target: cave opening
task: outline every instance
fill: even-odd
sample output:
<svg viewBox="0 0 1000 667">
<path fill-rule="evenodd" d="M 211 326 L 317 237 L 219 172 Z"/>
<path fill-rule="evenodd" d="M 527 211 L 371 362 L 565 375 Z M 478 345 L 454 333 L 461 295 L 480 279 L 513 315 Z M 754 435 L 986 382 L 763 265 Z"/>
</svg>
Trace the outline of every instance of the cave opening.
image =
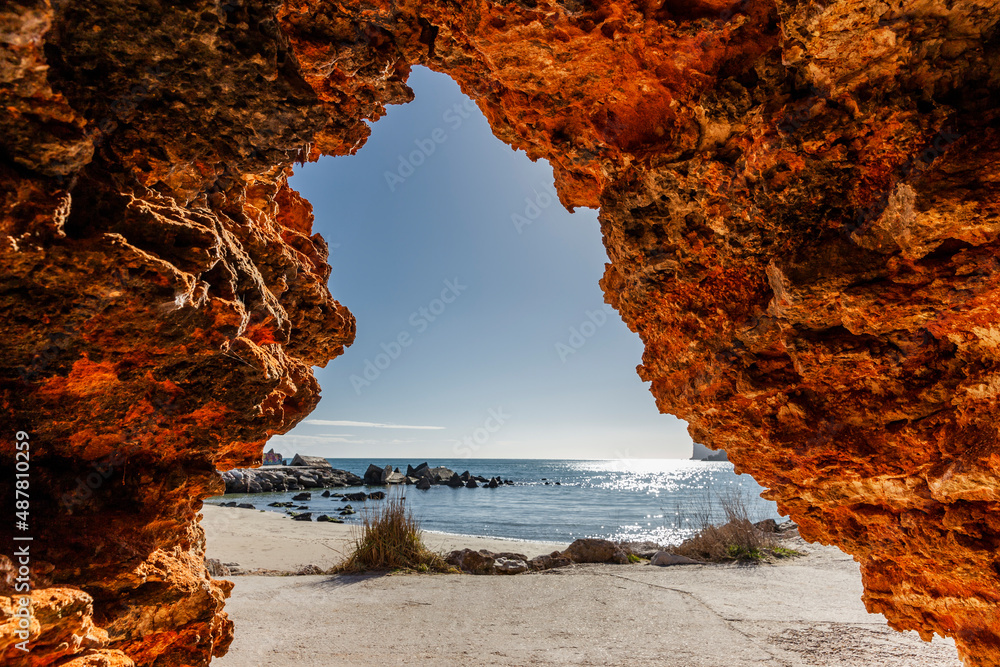
<svg viewBox="0 0 1000 667">
<path fill-rule="evenodd" d="M 601 229 L 611 261 L 600 281 L 605 298 L 644 342 L 639 378 L 649 383 L 658 410 L 685 418 L 695 439 L 726 448 L 738 469 L 752 474 L 809 539 L 837 545 L 858 560 L 864 576 L 863 604 L 898 628 L 952 637 L 967 665 L 998 665 L 997 480 L 997 160 L 997 8 L 979 3 L 909 3 L 881 15 L 864 6 L 738 2 L 665 15 L 646 3 L 584 2 L 207 2 L 8 2 L 2 21 L 0 88 L 6 110 L 0 149 L 3 415 L 31 460 L 32 546 L 37 653 L 26 658 L 7 645 L 0 661 L 24 664 L 202 665 L 226 651 L 234 630 L 223 609 L 230 584 L 207 575 L 198 510 L 221 486 L 216 470 L 255 464 L 269 436 L 287 432 L 317 408 L 320 387 L 311 369 L 338 357 L 354 339 L 355 317 L 327 291 L 326 243 L 312 237 L 308 207 L 284 182 L 293 162 L 351 153 L 367 136 L 364 123 L 410 97 L 404 81 L 415 63 L 448 73 L 476 95 L 497 137 L 551 162 L 562 202 L 601 208 Z M 337 391 L 350 395 L 370 360 L 379 376 L 360 393 L 386 391 L 417 358 L 393 347 L 413 311 L 428 328 L 474 303 L 441 284 L 413 301 L 404 295 L 399 317 L 345 373 Z M 411 189 L 453 142 L 432 125 L 407 138 L 407 151 L 375 171 L 384 189 Z M 527 209 L 492 229 L 541 236 Z M 12 561 L 4 555 L 3 610 L 12 609 Z M 604 327 L 565 361 L 568 366 L 597 350 Z M 786 644 L 809 648 L 825 641 L 815 634 L 784 637 Z M 555 343 L 571 332 L 559 321 L 545 348 L 561 364 Z M 12 466 L 15 454 L 5 438 L 0 455 Z M 351 240 L 328 235 L 354 257 Z M 394 425 L 372 412 L 368 424 Z"/>
<path fill-rule="evenodd" d="M 601 459 L 689 458 L 691 442 L 681 419 L 659 413 L 634 368 L 641 361 L 642 343 L 605 302 L 598 284 L 607 262 L 595 209 L 567 212 L 558 201 L 549 164 L 543 160 L 534 162 L 496 139 L 480 110 L 448 76 L 417 66 L 408 81 L 416 96 L 409 104 L 388 107 L 388 114 L 372 126 L 372 135 L 356 155 L 326 158 L 298 167 L 288 183 L 313 205 L 313 231 L 324 235 L 330 247 L 330 291 L 357 316 L 359 334 L 340 360 L 316 372 L 324 398 L 304 423 L 268 444 L 288 453 L 361 452 L 370 457 L 506 458 L 531 457 Z M 342 419 L 355 422 L 446 425 L 446 429 L 411 431 L 325 425 Z M 485 443 L 468 438 L 494 408 L 512 416 Z"/>
<path fill-rule="evenodd" d="M 410 494 L 410 501 L 427 529 L 454 532 L 572 540 L 582 535 L 675 542 L 688 535 L 693 513 L 720 489 L 690 493 L 687 484 L 703 485 L 697 465 L 687 465 L 693 446 L 684 421 L 660 413 L 634 368 L 642 358 L 642 343 L 604 300 L 598 284 L 608 261 L 594 208 L 569 212 L 559 203 L 550 166 L 544 159 L 534 162 L 497 139 L 477 106 L 449 76 L 416 66 L 406 82 L 415 92 L 414 102 L 390 106 L 358 153 L 298 165 L 288 184 L 312 205 L 313 232 L 323 235 L 330 250 L 330 292 L 358 318 L 358 334 L 341 359 L 315 372 L 324 396 L 313 412 L 290 432 L 271 438 L 266 445 L 289 460 L 295 455 L 328 457 L 334 465 L 361 475 L 370 463 L 398 467 L 428 461 L 462 470 L 490 465 L 481 461 L 517 459 L 604 461 L 607 467 L 642 477 L 649 492 L 666 498 L 619 508 L 612 519 L 575 522 L 570 501 L 552 505 L 549 528 L 518 529 L 514 515 L 479 502 L 465 506 L 451 498 Z M 780 519 L 773 501 L 759 498 L 763 489 L 749 476 L 725 475 L 721 483 L 738 488 L 758 518 Z M 225 502 L 257 503 L 259 498 L 226 496 Z M 713 518 L 723 520 L 721 507 L 712 508 Z M 461 512 L 464 524 L 445 515 Z"/>
</svg>

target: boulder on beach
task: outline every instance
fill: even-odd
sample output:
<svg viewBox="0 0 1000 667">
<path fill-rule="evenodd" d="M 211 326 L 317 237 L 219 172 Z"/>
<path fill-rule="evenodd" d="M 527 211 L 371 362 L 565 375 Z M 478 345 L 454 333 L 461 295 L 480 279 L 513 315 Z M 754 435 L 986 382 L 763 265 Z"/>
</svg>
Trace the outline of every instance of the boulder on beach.
<svg viewBox="0 0 1000 667">
<path fill-rule="evenodd" d="M 464 549 L 451 552 L 446 558 L 447 563 L 465 572 L 482 575 L 501 574 L 518 574 L 533 569 L 546 569 L 537 567 L 533 568 L 524 554 L 509 552 L 494 553 L 484 549 L 477 551 L 469 549 Z M 568 559 L 565 564 L 569 564 Z"/>
<path fill-rule="evenodd" d="M 525 560 L 500 557 L 495 559 L 494 564 L 494 570 L 499 574 L 518 574 L 527 571 L 529 567 Z"/>
<path fill-rule="evenodd" d="M 773 533 L 777 532 L 778 526 L 777 522 L 773 519 L 764 519 L 753 524 L 754 527 L 761 532 L 766 533 Z"/>
<path fill-rule="evenodd" d="M 521 553 L 513 552 L 496 552 L 496 553 L 486 551 L 495 559 L 504 558 L 508 559 L 517 560 L 527 561 L 528 559 L 526 555 Z"/>
<path fill-rule="evenodd" d="M 452 551 L 446 558 L 446 562 L 451 565 L 465 572 L 476 574 L 493 574 L 495 560 L 492 554 L 486 550 L 476 551 L 466 548 L 467 549 Z"/>
<path fill-rule="evenodd" d="M 656 543 L 651 541 L 642 541 L 634 542 L 623 542 L 620 545 L 627 555 L 631 554 L 643 559 L 651 559 L 657 553 L 663 549 Z"/>
<path fill-rule="evenodd" d="M 236 505 L 237 508 L 247 509 L 251 509 L 252 510 L 257 508 L 253 505 L 248 503 L 241 503 Z"/>
<path fill-rule="evenodd" d="M 216 578 L 231 576 L 231 571 L 229 567 L 224 564 L 218 559 L 210 558 L 206 558 L 205 561 L 206 569 L 211 577 Z"/>
<path fill-rule="evenodd" d="M 783 538 L 798 537 L 799 535 L 798 525 L 792 521 L 787 521 L 777 524 L 776 531 Z"/>
<path fill-rule="evenodd" d="M 296 521 L 312 521 L 312 512 L 304 512 L 304 513 L 293 515 L 292 519 Z"/>
<path fill-rule="evenodd" d="M 296 495 L 292 497 L 292 501 L 306 501 L 311 500 L 311 492 L 304 492 Z"/>
<path fill-rule="evenodd" d="M 544 570 L 568 566 L 572 564 L 571 560 L 560 553 L 556 551 L 550 554 L 539 556 L 528 561 L 528 565 L 534 570 Z"/>
<path fill-rule="evenodd" d="M 377 491 L 368 494 L 367 499 L 372 500 L 381 500 L 386 498 L 386 493 L 383 491 Z M 364 501 L 364 498 L 360 499 Z"/>
<path fill-rule="evenodd" d="M 593 538 L 583 538 L 573 542 L 561 555 L 576 563 L 606 563 L 623 564 L 628 562 L 627 554 L 620 546 L 608 540 Z"/>
<path fill-rule="evenodd" d="M 665 551 L 658 551 L 652 558 L 650 562 L 652 565 L 661 566 L 697 564 L 704 564 L 699 561 Z"/>
<path fill-rule="evenodd" d="M 362 492 L 358 492 L 354 493 L 344 494 L 340 497 L 342 502 L 363 502 L 369 497 L 366 493 Z M 384 492 L 375 492 L 378 493 L 382 493 L 384 498 Z"/>
</svg>

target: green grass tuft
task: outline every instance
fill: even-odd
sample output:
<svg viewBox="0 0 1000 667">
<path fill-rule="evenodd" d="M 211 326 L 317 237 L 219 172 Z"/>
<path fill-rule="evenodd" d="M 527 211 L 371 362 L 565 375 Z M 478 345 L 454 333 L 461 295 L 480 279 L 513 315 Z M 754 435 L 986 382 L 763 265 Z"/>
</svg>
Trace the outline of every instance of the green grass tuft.
<svg viewBox="0 0 1000 667">
<path fill-rule="evenodd" d="M 749 548 L 734 544 L 727 547 L 727 554 L 729 558 L 736 561 L 755 562 L 766 560 L 768 551 L 767 549 L 750 547 Z"/>
<path fill-rule="evenodd" d="M 713 525 L 708 519 L 711 513 L 707 510 L 702 514 L 701 527 L 696 534 L 671 550 L 674 553 L 697 560 L 709 562 L 764 562 L 777 558 L 786 558 L 803 554 L 796 551 L 779 546 L 773 533 L 764 532 L 754 526 L 750 518 L 747 499 L 736 491 L 721 496 L 720 500 L 727 522 L 720 525 Z"/>
<path fill-rule="evenodd" d="M 361 522 L 355 533 L 352 553 L 340 564 L 333 569 L 332 573 L 354 573 L 368 571 L 413 570 L 421 572 L 438 571 L 448 571 L 449 567 L 441 555 L 428 549 L 421 540 L 419 524 L 398 493 L 389 496 L 384 503 L 377 506 L 364 508 L 361 512 Z"/>
<path fill-rule="evenodd" d="M 789 549 L 784 547 L 774 547 L 771 551 L 774 556 L 778 558 L 785 558 L 796 557 L 805 555 L 804 553 L 793 549 Z"/>
</svg>

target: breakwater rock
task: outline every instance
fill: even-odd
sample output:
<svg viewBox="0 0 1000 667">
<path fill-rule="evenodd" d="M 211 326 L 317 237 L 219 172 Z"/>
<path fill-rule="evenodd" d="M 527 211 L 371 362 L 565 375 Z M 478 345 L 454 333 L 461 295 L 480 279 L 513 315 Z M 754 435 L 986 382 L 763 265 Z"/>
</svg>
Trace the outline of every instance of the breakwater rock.
<svg viewBox="0 0 1000 667">
<path fill-rule="evenodd" d="M 225 493 L 258 493 L 276 491 L 298 490 L 314 488 L 336 488 L 361 485 L 363 480 L 355 474 L 327 466 L 268 466 L 263 468 L 247 469 L 236 469 L 219 472 L 225 484 Z"/>
<path fill-rule="evenodd" d="M 433 485 L 444 485 L 454 487 L 477 488 L 481 485 L 490 488 L 496 488 L 503 485 L 513 485 L 513 481 L 496 476 L 488 478 L 478 475 L 474 475 L 467 471 L 460 474 L 445 467 L 430 467 L 428 463 L 424 462 L 415 467 L 407 464 L 407 471 L 403 474 L 398 467 L 394 468 L 390 465 L 382 467 L 370 463 L 364 475 L 364 484 L 371 485 L 411 484 L 424 491 Z"/>
</svg>

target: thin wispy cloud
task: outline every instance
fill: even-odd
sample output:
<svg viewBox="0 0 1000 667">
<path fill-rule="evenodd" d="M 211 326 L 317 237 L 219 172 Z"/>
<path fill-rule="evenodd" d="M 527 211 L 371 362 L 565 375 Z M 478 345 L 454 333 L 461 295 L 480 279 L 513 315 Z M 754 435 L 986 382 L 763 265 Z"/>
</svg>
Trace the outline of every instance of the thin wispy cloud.
<svg viewBox="0 0 1000 667">
<path fill-rule="evenodd" d="M 269 442 L 274 443 L 297 443 L 308 442 L 323 443 L 334 442 L 347 443 L 356 441 L 348 434 L 344 434 L 292 435 L 287 434 L 285 435 L 277 435 L 272 437 Z"/>
<path fill-rule="evenodd" d="M 338 426 L 399 429 L 424 430 L 442 430 L 446 428 L 442 426 L 414 425 L 406 425 L 358 421 L 309 419 L 311 420 L 305 420 L 305 424 L 324 426 Z"/>
<path fill-rule="evenodd" d="M 272 438 L 269 442 L 272 447 L 287 448 L 292 448 L 311 451 L 316 451 L 317 448 L 329 445 L 363 445 L 367 446 L 374 445 L 416 445 L 427 444 L 423 441 L 412 439 L 378 439 L 343 437 L 309 436 L 293 435 L 280 435 Z"/>
</svg>

